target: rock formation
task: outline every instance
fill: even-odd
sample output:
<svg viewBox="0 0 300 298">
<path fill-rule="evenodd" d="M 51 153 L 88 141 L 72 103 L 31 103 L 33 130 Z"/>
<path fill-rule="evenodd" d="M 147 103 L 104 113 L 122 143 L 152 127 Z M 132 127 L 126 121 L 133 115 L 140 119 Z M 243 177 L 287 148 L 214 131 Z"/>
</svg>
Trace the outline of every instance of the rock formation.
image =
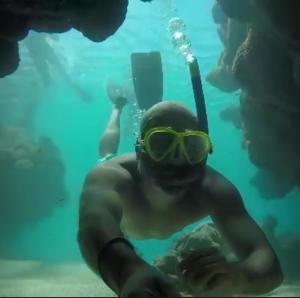
<svg viewBox="0 0 300 298">
<path fill-rule="evenodd" d="M 9 0 L 0 2 L 0 78 L 12 73 L 17 69 L 19 63 L 18 42 L 26 37 L 30 29 L 37 32 L 58 33 L 66 32 L 72 28 L 79 30 L 85 37 L 97 42 L 102 41 L 116 32 L 123 22 L 127 13 L 128 0 L 80 0 L 76 1 L 70 0 L 36 0 L 32 1 L 22 0 Z"/>
<path fill-rule="evenodd" d="M 224 50 L 217 69 L 210 73 L 207 79 L 211 84 L 223 91 L 232 92 L 240 88 L 242 92 L 240 103 L 240 124 L 244 138 L 244 146 L 248 151 L 251 162 L 257 166 L 259 173 L 252 179 L 252 183 L 260 192 L 262 197 L 269 199 L 281 198 L 295 188 L 300 186 L 300 157 L 298 153 L 300 149 L 300 138 L 297 132 L 300 127 L 300 77 L 299 73 L 300 41 L 299 27 L 300 13 L 300 3 L 296 1 L 271 0 L 245 0 L 241 1 L 229 0 L 218 0 L 213 11 L 214 18 L 219 27 L 224 28 L 220 31 L 225 33 L 220 37 L 224 42 Z M 221 116 L 227 120 L 231 117 L 229 111 L 224 111 Z M 237 127 L 236 114 L 231 113 L 232 120 Z M 235 23 L 235 30 L 228 30 Z M 245 36 L 240 33 L 245 31 Z"/>
<path fill-rule="evenodd" d="M 62 161 L 58 150 L 50 139 L 43 138 L 38 141 L 34 140 L 27 131 L 22 128 L 11 126 L 0 126 L 0 227 L 0 231 L 7 233 L 11 230 L 17 230 L 24 227 L 26 224 L 36 222 L 51 214 L 54 209 L 60 206 L 68 200 L 68 196 L 64 180 L 65 172 L 64 165 Z"/>
</svg>

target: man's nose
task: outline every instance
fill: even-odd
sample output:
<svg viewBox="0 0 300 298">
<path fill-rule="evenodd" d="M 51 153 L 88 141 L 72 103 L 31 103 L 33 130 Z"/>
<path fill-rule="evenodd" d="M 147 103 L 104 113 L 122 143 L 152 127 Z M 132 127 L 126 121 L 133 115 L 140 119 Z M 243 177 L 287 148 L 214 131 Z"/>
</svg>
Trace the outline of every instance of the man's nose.
<svg viewBox="0 0 300 298">
<path fill-rule="evenodd" d="M 177 144 L 173 152 L 170 157 L 170 160 L 169 160 L 172 165 L 179 166 L 186 164 L 187 162 L 186 158 L 181 148 L 180 144 Z"/>
</svg>

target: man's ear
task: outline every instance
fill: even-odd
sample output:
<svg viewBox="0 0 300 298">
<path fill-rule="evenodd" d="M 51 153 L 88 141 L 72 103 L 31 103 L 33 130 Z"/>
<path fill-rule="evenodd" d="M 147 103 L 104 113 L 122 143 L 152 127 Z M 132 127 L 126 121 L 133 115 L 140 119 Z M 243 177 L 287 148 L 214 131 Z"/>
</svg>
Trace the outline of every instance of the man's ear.
<svg viewBox="0 0 300 298">
<path fill-rule="evenodd" d="M 214 148 L 212 142 L 210 142 L 210 147 L 209 154 L 212 154 L 214 152 Z"/>
<path fill-rule="evenodd" d="M 135 144 L 135 151 L 137 154 L 140 149 L 140 145 L 139 140 L 137 137 Z"/>
<path fill-rule="evenodd" d="M 138 137 L 135 144 L 135 150 L 137 158 L 138 159 L 140 159 L 141 155 L 141 141 L 139 137 Z"/>
</svg>

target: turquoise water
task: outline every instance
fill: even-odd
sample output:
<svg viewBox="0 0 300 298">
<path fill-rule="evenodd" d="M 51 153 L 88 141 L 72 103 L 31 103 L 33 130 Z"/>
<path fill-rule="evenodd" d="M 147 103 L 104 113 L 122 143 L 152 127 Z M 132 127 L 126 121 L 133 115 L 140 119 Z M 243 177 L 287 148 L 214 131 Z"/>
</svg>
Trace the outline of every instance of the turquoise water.
<svg viewBox="0 0 300 298">
<path fill-rule="evenodd" d="M 49 136 L 60 150 L 66 169 L 66 183 L 70 199 L 62 206 L 58 205 L 51 216 L 24 228 L 9 248 L 23 259 L 36 259 L 48 262 L 56 262 L 81 261 L 76 239 L 79 197 L 84 177 L 95 164 L 98 158 L 97 154 L 98 142 L 104 130 L 110 115 L 111 106 L 105 91 L 105 83 L 111 79 L 122 84 L 130 84 L 130 53 L 140 51 L 160 51 L 163 57 L 164 79 L 164 99 L 169 100 L 179 100 L 195 112 L 194 101 L 187 68 L 181 56 L 176 53 L 170 41 L 167 25 L 170 18 L 178 16 L 184 20 L 187 26 L 187 33 L 192 43 L 193 50 L 199 61 L 203 78 L 216 66 L 222 48 L 211 16 L 212 0 L 194 0 L 154 1 L 150 4 L 135 0 L 131 0 L 126 21 L 116 34 L 102 43 L 94 43 L 85 38 L 78 31 L 71 31 L 60 35 L 60 40 L 53 43 L 69 76 L 91 96 L 91 102 L 83 102 L 73 88 L 58 76 L 39 95 L 39 102 L 33 132 L 35 136 Z M 300 203 L 298 199 L 300 193 L 292 193 L 283 200 L 266 201 L 261 198 L 257 190 L 250 185 L 250 180 L 257 170 L 250 162 L 246 152 L 241 147 L 242 133 L 229 124 L 220 120 L 219 113 L 226 107 L 239 104 L 239 94 L 224 94 L 203 81 L 211 135 L 215 150 L 208 163 L 231 180 L 240 190 L 249 213 L 260 223 L 269 213 L 278 217 L 280 233 L 300 232 L 298 221 Z M 149 240 L 135 243 L 139 250 L 148 261 L 161 254 L 169 247 L 173 239 L 162 241 Z M 122 136 L 119 154 L 133 151 L 135 129 L 129 119 L 129 109 L 126 109 L 122 118 Z M 22 64 L 28 58 L 24 44 L 21 43 Z"/>
</svg>

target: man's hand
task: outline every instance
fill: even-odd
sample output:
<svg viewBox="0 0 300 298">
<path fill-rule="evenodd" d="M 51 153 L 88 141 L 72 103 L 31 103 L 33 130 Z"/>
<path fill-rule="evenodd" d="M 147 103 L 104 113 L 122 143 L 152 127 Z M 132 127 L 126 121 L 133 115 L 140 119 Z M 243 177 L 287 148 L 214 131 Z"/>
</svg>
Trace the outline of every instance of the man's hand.
<svg viewBox="0 0 300 298">
<path fill-rule="evenodd" d="M 235 293 L 238 294 L 239 283 L 241 278 L 240 272 L 238 270 L 236 265 L 228 263 L 222 255 L 214 250 L 210 251 L 196 251 L 191 253 L 183 259 L 179 266 L 180 273 L 184 283 L 192 293 L 203 293 L 210 296 L 227 296 Z"/>
<path fill-rule="evenodd" d="M 123 286 L 120 297 L 179 297 L 179 293 L 176 293 L 175 288 L 169 279 L 169 278 L 150 266 L 142 266 L 136 269 L 130 276 Z"/>
</svg>

